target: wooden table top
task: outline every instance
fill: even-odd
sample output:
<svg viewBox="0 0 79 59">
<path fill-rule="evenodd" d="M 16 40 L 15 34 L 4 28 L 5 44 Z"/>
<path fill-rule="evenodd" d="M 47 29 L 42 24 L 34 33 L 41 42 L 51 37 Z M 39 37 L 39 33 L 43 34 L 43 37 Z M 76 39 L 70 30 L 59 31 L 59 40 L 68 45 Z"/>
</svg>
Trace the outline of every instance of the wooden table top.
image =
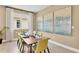
<svg viewBox="0 0 79 59">
<path fill-rule="evenodd" d="M 35 38 L 31 37 L 27 38 L 23 38 L 23 39 L 28 45 L 36 43 L 37 41 Z"/>
<path fill-rule="evenodd" d="M 33 44 L 37 42 L 38 41 L 40 41 L 38 40 L 44 38 L 45 40 L 46 37 L 35 38 L 31 37 L 26 38 L 25 36 L 21 35 L 20 35 L 27 44 L 30 45 L 28 44 Z M 24 37 L 25 37 L 25 38 L 24 39 Z"/>
</svg>

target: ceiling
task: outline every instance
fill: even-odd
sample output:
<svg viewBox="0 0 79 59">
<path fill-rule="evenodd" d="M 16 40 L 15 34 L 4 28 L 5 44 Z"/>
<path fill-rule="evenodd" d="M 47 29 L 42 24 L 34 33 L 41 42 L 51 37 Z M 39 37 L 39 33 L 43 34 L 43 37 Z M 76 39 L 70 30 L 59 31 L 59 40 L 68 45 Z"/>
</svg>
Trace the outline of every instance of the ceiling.
<svg viewBox="0 0 79 59">
<path fill-rule="evenodd" d="M 7 6 L 12 7 L 25 10 L 35 12 L 37 12 L 49 6 L 50 5 L 9 5 Z"/>
</svg>

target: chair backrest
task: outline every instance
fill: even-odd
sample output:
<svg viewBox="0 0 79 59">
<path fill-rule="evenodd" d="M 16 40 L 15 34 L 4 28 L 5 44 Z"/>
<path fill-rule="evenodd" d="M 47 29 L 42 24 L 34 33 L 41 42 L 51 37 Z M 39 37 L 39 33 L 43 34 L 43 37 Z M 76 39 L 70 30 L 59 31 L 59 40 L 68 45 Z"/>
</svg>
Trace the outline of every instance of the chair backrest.
<svg viewBox="0 0 79 59">
<path fill-rule="evenodd" d="M 22 37 L 19 35 L 18 34 L 18 38 L 19 48 L 20 52 L 24 52 L 23 49 L 24 49 Z"/>
<path fill-rule="evenodd" d="M 20 44 L 22 45 L 22 40 L 21 36 L 18 35 L 18 39 Z"/>
<path fill-rule="evenodd" d="M 42 38 L 44 39 L 40 39 L 37 44 L 35 52 L 38 53 L 44 51 L 46 48 L 47 50 L 48 44 L 48 38 Z"/>
<path fill-rule="evenodd" d="M 33 31 L 33 34 L 36 34 L 37 31 Z"/>
<path fill-rule="evenodd" d="M 36 34 L 40 36 L 42 36 L 43 33 L 39 31 L 36 33 Z"/>
<path fill-rule="evenodd" d="M 28 29 L 16 29 L 18 30 L 14 30 L 14 38 L 17 38 L 18 34 L 19 32 L 20 34 L 24 32 L 28 32 Z"/>
</svg>

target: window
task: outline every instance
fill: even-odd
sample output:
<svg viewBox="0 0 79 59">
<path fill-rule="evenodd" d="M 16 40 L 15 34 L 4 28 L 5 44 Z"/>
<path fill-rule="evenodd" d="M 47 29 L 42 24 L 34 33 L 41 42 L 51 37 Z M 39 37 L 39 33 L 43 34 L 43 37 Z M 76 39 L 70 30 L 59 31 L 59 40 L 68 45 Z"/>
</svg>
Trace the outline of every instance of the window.
<svg viewBox="0 0 79 59">
<path fill-rule="evenodd" d="M 53 14 L 52 13 L 48 13 L 48 14 L 42 16 L 38 16 L 37 19 L 37 30 L 40 31 L 48 32 L 53 33 Z"/>
<path fill-rule="evenodd" d="M 18 19 L 16 24 L 18 25 L 16 25 L 18 29 L 19 27 L 20 29 L 20 19 L 19 21 Z"/>
<path fill-rule="evenodd" d="M 53 17 L 51 13 L 44 15 L 44 23 L 43 27 L 45 32 L 47 32 L 52 33 L 53 31 Z"/>
<path fill-rule="evenodd" d="M 58 10 L 57 9 L 54 13 L 54 33 L 57 34 L 67 35 L 71 35 L 71 25 L 72 27 L 71 22 L 71 7 L 66 7 L 66 8 Z M 63 12 L 63 13 L 62 14 L 62 12 Z"/>
<path fill-rule="evenodd" d="M 37 18 L 37 30 L 39 31 L 43 31 L 43 17 L 41 16 Z"/>
</svg>

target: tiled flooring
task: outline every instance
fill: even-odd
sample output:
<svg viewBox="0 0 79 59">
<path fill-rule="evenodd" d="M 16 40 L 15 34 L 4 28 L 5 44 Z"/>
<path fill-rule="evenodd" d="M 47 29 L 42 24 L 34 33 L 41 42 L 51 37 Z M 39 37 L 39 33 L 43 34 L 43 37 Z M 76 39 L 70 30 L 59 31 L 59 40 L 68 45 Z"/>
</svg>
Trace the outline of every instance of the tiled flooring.
<svg viewBox="0 0 79 59">
<path fill-rule="evenodd" d="M 17 46 L 16 41 L 12 41 L 14 42 L 9 42 L 1 44 L 0 47 L 0 53 L 19 53 L 18 47 Z M 49 44 L 48 45 L 51 53 L 74 53 L 71 51 L 66 49 L 53 44 L 49 42 Z M 27 53 L 27 48 L 25 49 L 26 51 Z"/>
</svg>

